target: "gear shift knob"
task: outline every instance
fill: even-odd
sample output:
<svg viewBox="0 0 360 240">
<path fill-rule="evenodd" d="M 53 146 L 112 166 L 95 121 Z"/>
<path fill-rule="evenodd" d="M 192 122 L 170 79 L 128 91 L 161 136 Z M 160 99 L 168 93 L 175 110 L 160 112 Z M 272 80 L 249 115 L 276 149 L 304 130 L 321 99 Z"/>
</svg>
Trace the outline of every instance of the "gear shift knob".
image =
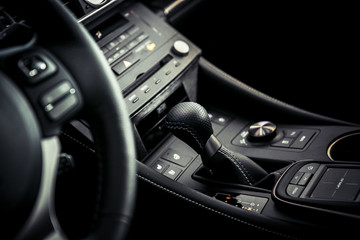
<svg viewBox="0 0 360 240">
<path fill-rule="evenodd" d="M 193 148 L 197 153 L 202 154 L 206 144 L 213 132 L 211 121 L 206 110 L 200 105 L 196 103 L 192 102 L 183 102 L 185 103 L 180 103 L 173 107 L 169 112 L 165 120 L 166 126 L 171 130 L 173 134 Z"/>
<path fill-rule="evenodd" d="M 252 185 L 267 175 L 267 172 L 250 159 L 243 155 L 231 151 L 224 147 L 220 142 L 213 134 L 212 124 L 207 112 L 201 105 L 193 102 L 184 102 L 176 105 L 170 110 L 165 120 L 166 127 L 171 130 L 174 135 L 186 143 L 201 155 L 203 165 L 213 173 L 219 175 L 226 175 L 231 174 L 231 172 L 235 173 L 240 183 L 248 185 Z"/>
</svg>

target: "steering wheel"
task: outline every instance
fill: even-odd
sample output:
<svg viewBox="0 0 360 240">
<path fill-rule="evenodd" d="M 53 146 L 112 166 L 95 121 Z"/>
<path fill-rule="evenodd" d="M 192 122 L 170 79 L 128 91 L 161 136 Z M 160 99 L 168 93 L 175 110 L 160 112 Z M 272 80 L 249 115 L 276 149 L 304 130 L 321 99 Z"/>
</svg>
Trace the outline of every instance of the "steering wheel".
<svg viewBox="0 0 360 240">
<path fill-rule="evenodd" d="M 63 234 L 54 212 L 54 190 L 57 172 L 58 160 L 61 148 L 58 137 L 63 125 L 71 119 L 80 117 L 89 123 L 95 142 L 100 174 L 97 188 L 99 200 L 95 227 L 88 237 L 90 239 L 123 239 L 129 226 L 133 212 L 136 187 L 136 164 L 135 147 L 131 125 L 117 81 L 101 51 L 87 31 L 62 4 L 55 0 L 41 1 L 21 1 L 9 0 L 2 4 L 9 9 L 15 9 L 17 14 L 26 18 L 35 33 L 25 44 L 0 48 L 0 221 L 1 235 L 6 238 L 29 239 L 39 239 L 51 234 Z M 2 34 L 0 40 L 16 28 L 27 28 L 20 23 Z"/>
</svg>

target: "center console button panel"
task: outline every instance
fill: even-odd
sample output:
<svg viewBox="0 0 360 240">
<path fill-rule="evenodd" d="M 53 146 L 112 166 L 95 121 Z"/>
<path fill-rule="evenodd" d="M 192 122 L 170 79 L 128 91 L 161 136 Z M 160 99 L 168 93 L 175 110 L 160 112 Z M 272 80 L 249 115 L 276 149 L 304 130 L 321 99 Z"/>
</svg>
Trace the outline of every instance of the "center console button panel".
<svg viewBox="0 0 360 240">
<path fill-rule="evenodd" d="M 360 218 L 360 165 L 355 163 L 340 163 L 318 162 L 313 162 L 299 161 L 291 166 L 281 178 L 277 184 L 273 192 L 274 198 L 283 204 L 292 204 L 295 206 L 301 206 L 305 208 L 317 209 L 324 211 L 333 211 L 346 212 L 354 215 Z"/>
<path fill-rule="evenodd" d="M 319 130 L 313 129 L 289 129 L 277 127 L 273 124 L 277 130 L 276 132 L 274 131 L 271 132 L 272 136 L 265 141 L 255 141 L 252 133 L 254 124 L 246 127 L 242 130 L 239 133 L 232 141 L 232 144 L 237 146 L 244 147 L 273 147 L 281 149 L 292 150 L 302 150 L 309 146 L 319 132 Z"/>
</svg>

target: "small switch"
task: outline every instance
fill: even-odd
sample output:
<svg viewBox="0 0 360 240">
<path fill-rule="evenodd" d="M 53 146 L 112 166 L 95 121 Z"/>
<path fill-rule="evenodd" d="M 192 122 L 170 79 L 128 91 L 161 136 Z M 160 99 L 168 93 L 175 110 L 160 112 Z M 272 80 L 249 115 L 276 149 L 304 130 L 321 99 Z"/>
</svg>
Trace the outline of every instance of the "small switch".
<svg viewBox="0 0 360 240">
<path fill-rule="evenodd" d="M 56 70 L 55 64 L 47 57 L 41 53 L 32 53 L 30 54 L 25 56 L 20 59 L 17 64 L 19 69 L 20 69 L 26 78 L 29 83 L 34 84 L 39 82 L 43 80 L 47 77 L 54 73 Z"/>
<path fill-rule="evenodd" d="M 307 164 L 300 169 L 299 172 L 311 173 L 314 174 L 319 167 L 321 165 L 317 163 L 310 163 L 308 164 Z"/>
<path fill-rule="evenodd" d="M 303 130 L 301 134 L 299 136 L 291 146 L 291 148 L 302 149 L 303 149 L 313 136 L 316 132 L 312 130 Z"/>
<path fill-rule="evenodd" d="M 163 174 L 171 179 L 175 180 L 176 177 L 180 175 L 178 174 L 180 174 L 182 170 L 179 168 L 175 166 L 171 166 L 173 165 L 169 166 Z"/>
<path fill-rule="evenodd" d="M 307 185 L 307 184 L 312 176 L 312 174 L 310 173 L 304 173 L 302 177 L 298 183 L 298 184 L 303 186 Z"/>
<path fill-rule="evenodd" d="M 305 187 L 296 185 L 290 184 L 289 184 L 286 191 L 289 196 L 298 198 L 304 189 L 304 188 Z"/>
<path fill-rule="evenodd" d="M 294 176 L 290 182 L 292 184 L 298 184 L 298 183 L 302 177 L 304 173 L 300 172 L 297 172 Z"/>
<path fill-rule="evenodd" d="M 152 167 L 152 169 L 156 170 L 157 172 L 162 173 L 169 167 L 169 164 L 162 161 L 157 161 Z"/>
<path fill-rule="evenodd" d="M 290 146 L 293 141 L 293 139 L 289 138 L 283 138 L 282 140 L 273 144 L 272 145 L 272 146 L 277 147 L 282 147 L 286 148 L 290 147 Z"/>
<path fill-rule="evenodd" d="M 176 151 L 172 149 L 168 149 L 162 156 L 161 158 L 162 158 L 169 161 L 177 164 L 184 167 L 191 161 L 192 157 L 186 155 L 182 153 Z"/>
</svg>

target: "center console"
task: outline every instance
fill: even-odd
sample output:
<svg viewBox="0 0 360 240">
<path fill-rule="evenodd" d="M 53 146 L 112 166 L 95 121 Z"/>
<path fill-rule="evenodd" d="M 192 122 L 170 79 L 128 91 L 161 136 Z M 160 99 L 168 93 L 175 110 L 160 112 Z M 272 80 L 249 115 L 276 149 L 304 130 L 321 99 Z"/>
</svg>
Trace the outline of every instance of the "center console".
<svg viewBox="0 0 360 240">
<path fill-rule="evenodd" d="M 242 214 L 249 216 L 251 224 L 258 224 L 279 222 L 287 227 L 289 223 L 301 229 L 306 225 L 309 229 L 326 228 L 337 223 L 322 222 L 321 217 L 340 218 L 357 223 L 360 217 L 360 165 L 355 155 L 357 143 L 351 145 L 352 159 L 349 159 L 347 144 L 341 144 L 347 140 L 357 138 L 360 131 L 358 126 L 309 113 L 289 106 L 261 94 L 242 84 L 201 58 L 201 50 L 142 4 L 129 4 L 121 3 L 92 14 L 81 20 L 97 42 L 117 79 L 126 101 L 126 106 L 133 125 L 137 148 L 137 155 L 143 174 L 139 174 L 140 179 L 172 194 L 172 183 L 184 199 L 201 194 L 200 200 L 204 196 L 213 211 L 241 219 Z M 185 143 L 171 134 L 163 121 L 170 109 L 179 103 L 187 101 L 201 101 L 208 113 L 216 137 L 230 150 L 244 155 L 250 158 L 269 173 L 269 177 L 252 186 L 246 186 L 231 181 L 221 181 L 215 179 L 204 170 L 200 155 Z M 91 135 L 86 123 L 80 120 L 71 123 L 78 131 L 91 140 Z M 179 189 L 178 183 L 191 189 L 188 197 L 185 189 Z M 308 222 L 307 213 L 320 213 Z M 267 116 L 272 121 L 264 121 L 258 116 Z M 273 114 L 263 114 L 270 108 Z M 197 202 L 201 207 L 206 203 Z M 343 155 L 347 162 L 341 161 Z M 237 101 L 243 104 L 232 104 Z M 165 183 L 157 183 L 155 179 Z"/>
</svg>

